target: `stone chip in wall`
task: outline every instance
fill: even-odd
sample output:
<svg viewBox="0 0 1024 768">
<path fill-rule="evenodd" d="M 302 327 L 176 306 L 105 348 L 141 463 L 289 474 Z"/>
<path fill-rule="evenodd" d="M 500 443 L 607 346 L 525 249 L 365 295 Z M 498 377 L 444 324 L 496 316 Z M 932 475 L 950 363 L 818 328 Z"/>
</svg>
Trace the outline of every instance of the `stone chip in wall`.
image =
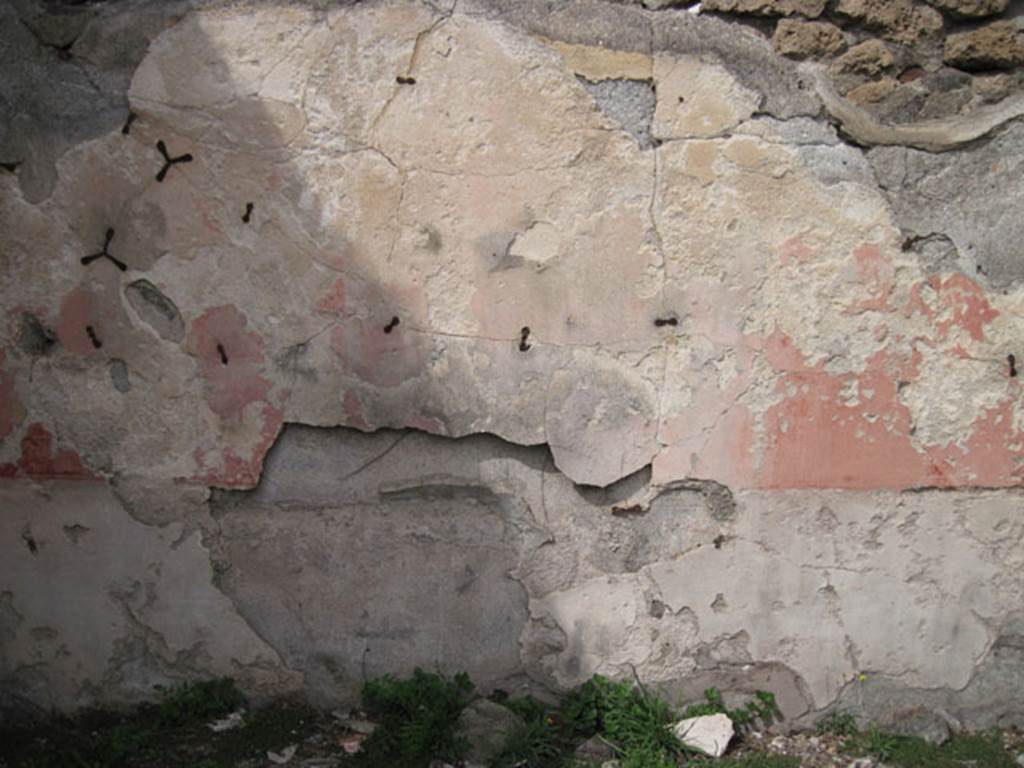
<svg viewBox="0 0 1024 768">
<path fill-rule="evenodd" d="M 938 8 L 957 18 L 969 19 L 986 17 L 1003 13 L 1009 5 L 1009 0 L 926 0 L 929 4 Z"/>
<path fill-rule="evenodd" d="M 826 22 L 804 21 L 793 19 L 781 19 L 778 24 L 772 39 L 775 49 L 782 55 L 798 59 L 826 57 L 839 53 L 845 46 L 845 40 L 842 31 L 833 24 Z"/>
<path fill-rule="evenodd" d="M 890 48 L 882 41 L 877 39 L 869 39 L 852 47 L 832 63 L 830 69 L 832 76 L 851 75 L 862 75 L 870 77 L 875 77 L 893 65 L 895 60 Z"/>
<path fill-rule="evenodd" d="M 932 8 L 915 4 L 912 0 L 840 0 L 835 10 L 838 14 L 862 23 L 870 28 L 881 30 L 886 37 L 903 43 L 914 44 L 922 38 L 938 35 L 943 27 L 943 21 L 940 13 Z"/>
<path fill-rule="evenodd" d="M 727 13 L 746 14 L 762 16 L 790 16 L 795 14 L 810 18 L 815 18 L 821 15 L 826 5 L 825 0 L 706 0 L 702 4 L 702 10 Z"/>
<path fill-rule="evenodd" d="M 944 49 L 943 60 L 949 65 L 967 70 L 1008 69 L 1024 63 L 1024 32 L 1015 22 L 995 22 L 979 29 L 951 35 L 946 40 Z"/>
</svg>

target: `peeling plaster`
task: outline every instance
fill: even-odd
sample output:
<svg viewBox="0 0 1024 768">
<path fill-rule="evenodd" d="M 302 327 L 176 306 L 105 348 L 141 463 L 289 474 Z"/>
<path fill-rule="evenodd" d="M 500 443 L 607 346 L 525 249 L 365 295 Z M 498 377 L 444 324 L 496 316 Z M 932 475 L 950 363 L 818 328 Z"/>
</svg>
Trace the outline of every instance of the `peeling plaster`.
<svg viewBox="0 0 1024 768">
<path fill-rule="evenodd" d="M 145 52 L 116 64 L 133 120 L 97 113 L 0 180 L 0 238 L 9 277 L 0 293 L 0 492 L 14 511 L 0 526 L 8 559 L 0 617 L 8 634 L 0 681 L 46 707 L 141 698 L 155 681 L 230 672 L 258 691 L 302 690 L 323 702 L 354 696 L 361 675 L 441 661 L 490 685 L 566 688 L 594 673 L 634 675 L 682 695 L 694 680 L 777 681 L 792 719 L 862 695 L 857 707 L 882 712 L 901 697 L 934 700 L 973 723 L 1001 716 L 978 702 L 1016 657 L 1015 501 L 1024 459 L 1024 414 L 1011 368 L 1024 293 L 1002 250 L 990 258 L 975 226 L 950 218 L 964 174 L 1005 184 L 1018 95 L 965 117 L 891 127 L 835 94 L 816 65 L 792 65 L 755 32 L 715 18 L 595 3 L 581 16 L 547 3 L 466 2 L 441 10 L 428 4 L 192 9 L 169 24 L 147 15 Z M 974 188 L 967 202 L 989 208 L 999 237 L 1010 229 L 993 194 Z M 52 599 L 67 578 L 80 602 Z M 380 580 L 380 563 L 392 563 L 395 579 Z"/>
</svg>

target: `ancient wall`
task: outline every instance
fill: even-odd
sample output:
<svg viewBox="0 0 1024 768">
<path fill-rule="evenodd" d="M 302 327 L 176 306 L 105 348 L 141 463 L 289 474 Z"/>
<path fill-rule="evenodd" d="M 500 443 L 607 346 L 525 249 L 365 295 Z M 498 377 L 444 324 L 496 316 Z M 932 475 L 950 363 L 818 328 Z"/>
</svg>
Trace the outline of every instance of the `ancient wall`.
<svg viewBox="0 0 1024 768">
<path fill-rule="evenodd" d="M 796 726 L 837 705 L 889 722 L 923 709 L 972 726 L 1024 721 L 1024 598 L 1021 499 L 1024 417 L 1017 363 L 1024 367 L 1024 286 L 1022 9 L 1007 0 L 708 0 L 705 4 L 454 0 L 55 3 L 15 0 L 0 7 L 0 553 L 0 705 L 70 708 L 144 698 L 167 681 L 229 674 L 257 696 L 299 690 L 319 704 L 353 699 L 364 677 L 436 665 L 509 690 L 564 690 L 597 673 L 638 677 L 681 697 L 712 684 L 728 690 L 772 689 Z"/>
</svg>

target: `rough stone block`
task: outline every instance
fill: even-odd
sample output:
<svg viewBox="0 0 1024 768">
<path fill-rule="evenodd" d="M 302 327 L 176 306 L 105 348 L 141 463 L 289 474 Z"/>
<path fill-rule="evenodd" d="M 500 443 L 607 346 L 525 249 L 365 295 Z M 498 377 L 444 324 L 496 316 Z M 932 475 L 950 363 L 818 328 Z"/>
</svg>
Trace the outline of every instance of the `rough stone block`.
<svg viewBox="0 0 1024 768">
<path fill-rule="evenodd" d="M 772 41 L 775 48 L 782 55 L 798 59 L 826 57 L 832 56 L 845 49 L 845 40 L 841 30 L 828 22 L 805 22 L 789 19 L 783 19 L 778 22 Z"/>
<path fill-rule="evenodd" d="M 950 35 L 946 40 L 943 57 L 944 62 L 952 66 L 967 70 L 1003 69 L 1015 67 L 1024 62 L 1024 32 L 1014 22 L 995 22 L 979 29 Z"/>
<path fill-rule="evenodd" d="M 815 18 L 821 15 L 825 7 L 825 0 L 706 0 L 702 4 L 702 10 L 729 13 L 748 14 L 764 16 L 789 16 L 796 14 L 809 18 Z"/>
</svg>

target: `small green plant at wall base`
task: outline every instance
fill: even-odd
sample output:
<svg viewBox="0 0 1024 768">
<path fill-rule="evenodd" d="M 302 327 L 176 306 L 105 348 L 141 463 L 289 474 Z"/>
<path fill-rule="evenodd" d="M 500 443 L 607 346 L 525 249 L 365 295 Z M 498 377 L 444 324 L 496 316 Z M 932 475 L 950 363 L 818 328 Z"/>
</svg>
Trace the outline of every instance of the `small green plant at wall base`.
<svg viewBox="0 0 1024 768">
<path fill-rule="evenodd" d="M 757 726 L 768 727 L 781 717 L 774 695 L 770 692 L 759 690 L 755 692 L 754 699 L 742 706 L 734 709 L 727 709 L 720 692 L 713 687 L 705 690 L 705 701 L 688 706 L 683 714 L 683 718 L 689 718 L 721 713 L 727 715 L 732 721 L 737 730 L 749 730 Z"/>
<path fill-rule="evenodd" d="M 501 698 L 491 697 L 496 701 L 520 717 L 526 722 L 544 721 L 552 718 L 552 708 L 548 707 L 532 696 L 528 695 L 520 697 L 507 697 Z"/>
<path fill-rule="evenodd" d="M 378 722 L 379 726 L 364 744 L 360 762 L 368 766 L 393 766 L 397 768 L 425 768 L 435 758 L 454 764 L 460 761 L 468 746 L 456 734 L 457 719 L 470 700 L 474 687 L 465 673 L 459 673 L 450 679 L 438 673 L 428 673 L 417 667 L 410 678 L 401 680 L 389 675 L 367 682 L 363 690 L 363 705 L 370 718 Z"/>
<path fill-rule="evenodd" d="M 566 696 L 561 712 L 566 732 L 582 740 L 598 733 L 624 754 L 633 750 L 654 750 L 670 756 L 683 753 L 685 749 L 668 726 L 675 722 L 677 718 L 665 702 L 625 682 L 613 682 L 598 674 Z"/>
<path fill-rule="evenodd" d="M 493 768 L 519 768 L 525 766 L 532 768 L 556 768 L 562 765 L 564 748 L 558 738 L 557 732 L 553 725 L 542 720 L 531 720 L 516 728 L 509 734 L 501 751 L 492 764 Z"/>
<path fill-rule="evenodd" d="M 533 768 L 564 768 L 564 753 L 570 750 L 571 744 L 562 737 L 559 718 L 554 710 L 530 695 L 521 697 L 492 697 L 498 702 L 521 718 L 524 723 L 509 734 L 501 751 L 492 764 L 494 768 L 516 768 L 522 766 Z"/>
<path fill-rule="evenodd" d="M 920 738 L 886 733 L 875 726 L 871 726 L 848 742 L 848 751 L 854 754 L 871 756 L 893 768 L 977 768 L 1016 768 L 1016 762 L 1004 749 L 1001 736 L 997 731 L 970 735 L 955 735 L 942 746 L 936 746 Z"/>
<path fill-rule="evenodd" d="M 678 761 L 669 757 L 664 750 L 653 747 L 636 747 L 626 752 L 620 760 L 620 768 L 677 768 Z"/>
<path fill-rule="evenodd" d="M 856 719 L 852 713 L 837 710 L 820 719 L 816 725 L 816 729 L 819 734 L 831 734 L 839 736 L 848 737 L 856 735 L 859 731 Z"/>
<path fill-rule="evenodd" d="M 157 707 L 157 718 L 162 726 L 171 726 L 203 721 L 228 714 L 244 705 L 244 698 L 231 678 L 221 678 L 216 680 L 183 683 L 170 688 L 160 689 L 160 697 Z"/>
</svg>

